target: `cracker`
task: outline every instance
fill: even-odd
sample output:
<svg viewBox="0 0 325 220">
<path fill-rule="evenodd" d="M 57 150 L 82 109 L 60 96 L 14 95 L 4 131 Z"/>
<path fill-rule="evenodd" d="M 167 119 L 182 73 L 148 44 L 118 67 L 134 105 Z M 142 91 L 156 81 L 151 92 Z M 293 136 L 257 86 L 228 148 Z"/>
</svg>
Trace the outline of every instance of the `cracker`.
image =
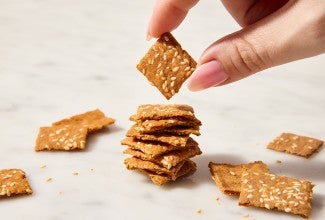
<svg viewBox="0 0 325 220">
<path fill-rule="evenodd" d="M 201 121 L 200 121 L 197 119 L 193 120 L 189 120 L 185 118 L 179 117 L 172 117 L 174 118 L 157 120 L 152 120 L 138 121 L 137 123 L 142 129 L 143 127 L 143 131 L 157 131 L 172 127 L 176 126 L 189 127 L 196 127 L 201 125 Z"/>
<path fill-rule="evenodd" d="M 127 169 L 132 170 L 145 170 L 158 174 L 167 176 L 171 178 L 171 180 L 175 180 L 177 178 L 177 174 L 185 162 L 186 161 L 183 161 L 179 163 L 175 166 L 170 169 L 168 169 L 159 165 L 149 161 L 145 161 L 134 157 L 132 157 L 124 160 L 124 164 L 125 164 Z"/>
<path fill-rule="evenodd" d="M 35 147 L 35 151 L 54 150 L 67 150 L 65 151 L 74 150 L 81 150 L 85 148 L 86 144 L 86 139 L 88 131 L 88 128 L 78 125 L 68 124 L 61 124 L 63 125 L 58 125 L 50 127 L 41 127 L 39 130 L 38 138 L 37 138 Z"/>
<path fill-rule="evenodd" d="M 223 193 L 229 195 L 233 196 L 237 196 L 240 194 L 241 188 L 241 179 L 243 172 L 246 172 L 247 170 L 251 170 L 263 172 L 268 172 L 268 169 L 266 164 L 265 164 L 261 161 L 256 161 L 252 163 L 242 164 L 230 164 L 216 163 L 210 162 L 208 166 L 209 166 L 211 175 L 216 184 Z"/>
<path fill-rule="evenodd" d="M 170 182 L 173 181 L 169 176 L 156 174 L 157 173 L 150 172 L 146 170 L 140 170 L 144 173 L 149 176 L 149 177 L 153 183 L 160 186 Z M 193 173 L 196 171 L 196 164 L 192 161 L 187 159 L 181 168 L 177 173 L 176 175 L 176 179 L 183 176 L 192 174 Z"/>
<path fill-rule="evenodd" d="M 133 137 L 140 140 L 147 141 L 153 141 L 160 142 L 172 145 L 172 146 L 183 147 L 186 145 L 189 138 L 189 135 L 182 135 L 182 136 L 170 134 L 157 134 L 159 135 L 153 134 L 144 134 L 139 131 L 136 130 L 132 127 L 127 131 L 126 136 L 129 137 Z"/>
<path fill-rule="evenodd" d="M 147 104 L 143 105 L 140 105 L 137 110 L 136 114 L 131 116 L 130 119 L 132 121 L 136 121 L 140 120 L 143 121 L 148 119 L 153 120 L 170 119 L 168 118 L 180 117 L 185 118 L 191 120 L 195 120 L 194 110 L 191 106 L 184 104 L 169 104 L 171 105 L 165 104 Z"/>
<path fill-rule="evenodd" d="M 115 121 L 115 119 L 104 116 L 106 115 L 98 109 L 95 110 L 86 112 L 86 113 L 81 114 L 70 117 L 53 123 L 52 125 L 71 125 L 69 124 L 79 125 L 85 127 L 89 129 L 89 132 L 91 132 L 102 129 L 106 126 L 113 124 Z"/>
<path fill-rule="evenodd" d="M 274 140 L 268 144 L 267 148 L 270 149 L 277 151 L 284 152 L 300 156 L 307 158 L 313 154 L 315 152 L 323 145 L 323 141 L 314 138 L 303 136 L 298 135 L 290 133 L 282 133 L 281 135 Z"/>
<path fill-rule="evenodd" d="M 131 137 L 124 138 L 121 142 L 122 145 L 126 145 L 135 150 L 139 150 L 146 154 L 148 158 L 155 158 L 163 154 L 174 150 L 181 149 L 189 148 L 193 147 L 198 146 L 198 143 L 191 138 L 189 138 L 186 145 L 184 146 L 175 146 L 168 144 L 156 142 L 148 141 L 140 141 L 136 139 Z"/>
<path fill-rule="evenodd" d="M 140 134 L 153 134 L 157 135 L 166 134 L 171 134 L 179 136 L 179 135 L 181 136 L 193 134 L 198 136 L 200 135 L 199 126 L 193 127 L 175 126 L 167 128 L 161 129 L 162 130 L 148 131 L 144 130 L 143 127 L 139 126 L 138 124 L 134 124 L 130 129 L 135 131 Z"/>
<path fill-rule="evenodd" d="M 5 170 L 0 170 L 0 187 L 1 185 L 0 192 L 0 197 L 8 197 L 17 195 L 28 194 L 32 194 L 32 190 L 25 175 L 25 174 L 26 173 L 19 169 L 3 169 Z"/>
<path fill-rule="evenodd" d="M 182 136 L 177 136 L 169 134 L 152 135 L 150 134 L 136 134 L 130 135 L 130 134 L 126 136 L 128 137 L 132 137 L 139 140 L 140 141 L 148 141 L 159 142 L 177 147 L 185 147 L 189 139 L 189 137 L 188 135 Z"/>
<path fill-rule="evenodd" d="M 201 154 L 202 153 L 199 147 L 197 146 L 192 146 L 184 149 L 174 150 L 166 153 L 160 156 L 153 158 L 152 159 L 151 155 L 146 154 L 139 150 L 136 150 L 129 148 L 124 151 L 125 154 L 129 154 L 135 157 L 139 158 L 143 160 L 147 160 L 169 169 L 174 166 L 175 166 L 180 162 L 182 161 Z"/>
<path fill-rule="evenodd" d="M 268 209 L 273 209 L 287 212 L 300 215 L 307 218 L 309 217 L 311 211 L 312 191 L 314 185 L 309 181 L 303 180 L 282 176 L 276 176 L 272 174 L 268 173 L 254 172 L 248 172 L 243 174 L 242 179 L 242 184 L 241 191 L 239 199 L 239 205 L 261 207 Z"/>
<path fill-rule="evenodd" d="M 159 89 L 159 91 L 167 98 L 165 99 L 170 99 L 174 94 L 178 92 L 185 80 L 192 74 L 195 69 L 197 64 L 195 60 L 187 53 L 170 33 L 166 33 L 161 36 L 140 61 L 136 67 L 148 80 L 152 84 Z"/>
</svg>

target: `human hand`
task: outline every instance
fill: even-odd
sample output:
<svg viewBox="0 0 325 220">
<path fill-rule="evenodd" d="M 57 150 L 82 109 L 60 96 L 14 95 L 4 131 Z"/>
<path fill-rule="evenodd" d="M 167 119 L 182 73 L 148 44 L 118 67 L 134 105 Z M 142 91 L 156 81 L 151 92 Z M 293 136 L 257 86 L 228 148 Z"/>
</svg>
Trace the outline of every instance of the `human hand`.
<svg viewBox="0 0 325 220">
<path fill-rule="evenodd" d="M 193 91 L 199 91 L 214 86 L 227 84 L 231 83 L 268 68 L 300 59 L 318 55 L 325 52 L 325 1 L 323 0 L 249 0 L 222 0 L 222 2 L 229 12 L 242 27 L 240 31 L 228 35 L 218 40 L 209 46 L 203 53 L 199 59 L 197 68 L 189 79 L 188 88 Z M 199 0 L 157 0 L 149 24 L 147 34 L 147 38 L 158 37 L 163 33 L 172 31 L 181 23 L 186 16 L 188 12 Z"/>
</svg>

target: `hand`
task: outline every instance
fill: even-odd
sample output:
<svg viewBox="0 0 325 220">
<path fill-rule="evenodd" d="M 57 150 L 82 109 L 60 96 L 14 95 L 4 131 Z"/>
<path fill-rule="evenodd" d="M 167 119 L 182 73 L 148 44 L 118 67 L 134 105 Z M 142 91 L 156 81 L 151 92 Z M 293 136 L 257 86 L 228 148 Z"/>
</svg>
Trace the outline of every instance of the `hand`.
<svg viewBox="0 0 325 220">
<path fill-rule="evenodd" d="M 231 83 L 268 68 L 296 60 L 313 56 L 324 53 L 325 49 L 325 0 L 250 0 L 222 0 L 222 2 L 229 12 L 242 27 L 240 31 L 233 33 L 218 40 L 209 46 L 203 53 L 199 59 L 197 68 L 189 79 L 188 88 L 193 91 L 199 91 L 214 86 Z M 189 11 L 199 0 L 157 0 L 153 13 L 148 26 L 147 38 L 158 37 L 165 32 L 169 32 L 175 29 L 183 20 Z"/>
</svg>

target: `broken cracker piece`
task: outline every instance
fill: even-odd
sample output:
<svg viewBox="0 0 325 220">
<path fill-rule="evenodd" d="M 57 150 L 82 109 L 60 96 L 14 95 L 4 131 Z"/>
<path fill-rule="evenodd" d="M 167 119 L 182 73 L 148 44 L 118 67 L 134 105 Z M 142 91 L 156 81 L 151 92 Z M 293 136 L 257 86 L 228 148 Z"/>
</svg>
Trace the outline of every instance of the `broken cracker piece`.
<svg viewBox="0 0 325 220">
<path fill-rule="evenodd" d="M 175 180 L 177 178 L 177 174 L 185 162 L 186 161 L 182 161 L 178 164 L 170 169 L 168 169 L 152 162 L 148 161 L 144 161 L 140 159 L 133 157 L 129 158 L 127 158 L 124 160 L 125 166 L 126 164 L 127 169 L 132 170 L 147 170 L 154 173 L 162 175 L 165 175 L 171 178 L 171 180 Z"/>
<path fill-rule="evenodd" d="M 104 127 L 113 124 L 115 121 L 115 119 L 107 117 L 106 117 L 104 113 L 98 109 L 95 110 L 86 112 L 86 113 L 76 115 L 53 123 L 52 125 L 72 125 L 70 124 L 79 125 L 88 128 L 89 132 L 91 132 L 102 129 Z"/>
<path fill-rule="evenodd" d="M 160 142 L 172 145 L 173 146 L 179 147 L 183 147 L 186 146 L 187 142 L 189 139 L 189 135 L 175 136 L 177 135 L 171 134 L 143 134 L 131 127 L 127 132 L 126 135 L 127 137 L 131 137 L 144 141 L 149 141 Z"/>
<path fill-rule="evenodd" d="M 192 74 L 195 69 L 197 64 L 195 60 L 187 53 L 170 33 L 166 33 L 161 36 L 140 61 L 136 68 L 149 80 L 149 82 L 159 89 L 159 91 L 167 98 L 165 99 L 170 99 L 174 94 L 178 92 L 185 80 Z"/>
<path fill-rule="evenodd" d="M 130 148 L 134 150 L 139 150 L 143 152 L 149 158 L 155 158 L 163 154 L 174 150 L 181 149 L 185 149 L 198 146 L 197 142 L 191 138 L 189 138 L 185 146 L 174 146 L 169 144 L 152 141 L 141 141 L 131 137 L 124 138 L 121 142 L 122 145 L 126 145 Z"/>
<path fill-rule="evenodd" d="M 32 190 L 25 175 L 25 172 L 19 169 L 3 169 L 5 170 L 0 170 L 0 197 L 8 197 L 18 195 L 27 194 L 31 194 Z"/>
<path fill-rule="evenodd" d="M 323 145 L 323 141 L 314 138 L 303 136 L 298 135 L 290 133 L 282 133 L 281 135 L 274 140 L 268 144 L 267 148 L 270 149 L 277 151 L 284 152 L 300 156 L 307 158 L 309 157 L 315 152 Z"/>
<path fill-rule="evenodd" d="M 35 151 L 56 150 L 64 150 L 68 151 L 73 150 L 81 150 L 85 148 L 86 144 L 86 139 L 88 131 L 88 128 L 77 125 L 61 124 L 63 125 L 58 125 L 50 127 L 41 127 L 39 130 L 38 138 L 37 138 L 35 147 Z"/>
<path fill-rule="evenodd" d="M 263 161 L 256 161 L 252 163 L 242 164 L 232 164 L 216 163 L 210 162 L 208 166 L 209 166 L 211 175 L 216 184 L 223 193 L 232 196 L 237 196 L 240 194 L 241 188 L 241 180 L 242 174 L 248 170 L 258 171 L 263 172 L 268 172 L 268 170 L 267 165 L 262 162 Z"/>
<path fill-rule="evenodd" d="M 191 174 L 195 172 L 196 170 L 196 165 L 193 161 L 189 160 L 186 160 L 178 172 L 177 172 L 175 180 L 172 180 L 169 176 L 161 174 L 157 174 L 153 172 L 151 172 L 147 170 L 139 170 L 142 172 L 149 176 L 149 177 L 153 183 L 160 186 L 172 181 L 174 181 L 183 176 L 186 176 Z"/>
<path fill-rule="evenodd" d="M 151 155 L 146 154 L 139 150 L 135 150 L 130 148 L 126 149 L 123 153 L 132 155 L 133 156 L 141 159 L 144 160 L 150 161 L 166 168 L 169 169 L 174 166 L 175 166 L 180 162 L 200 154 L 202 153 L 199 147 L 197 146 L 189 146 L 189 147 L 177 150 L 170 151 L 164 154 L 154 158 L 151 157 Z"/>
<path fill-rule="evenodd" d="M 277 176 L 273 174 L 260 172 L 254 172 L 248 171 L 242 175 L 242 182 L 241 191 L 239 199 L 239 205 L 260 207 L 268 209 L 275 209 L 281 211 L 297 214 L 303 217 L 308 218 L 311 212 L 312 190 L 314 186 L 310 181 L 296 179 L 283 176 Z"/>
</svg>

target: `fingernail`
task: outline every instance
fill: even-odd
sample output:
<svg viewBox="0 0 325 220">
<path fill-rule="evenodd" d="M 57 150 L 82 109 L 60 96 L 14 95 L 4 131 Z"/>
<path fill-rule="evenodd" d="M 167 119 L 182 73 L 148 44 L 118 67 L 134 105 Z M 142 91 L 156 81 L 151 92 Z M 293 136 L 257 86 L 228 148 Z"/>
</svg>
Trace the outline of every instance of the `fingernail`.
<svg viewBox="0 0 325 220">
<path fill-rule="evenodd" d="M 226 81 L 229 77 L 225 71 L 224 70 L 220 62 L 216 60 L 211 61 L 198 66 L 189 79 L 188 85 L 187 85 L 189 90 L 192 91 L 198 91 L 206 89 L 220 84 Z"/>
<path fill-rule="evenodd" d="M 152 38 L 152 36 L 148 33 L 147 32 L 146 39 L 148 41 L 150 41 Z"/>
</svg>

